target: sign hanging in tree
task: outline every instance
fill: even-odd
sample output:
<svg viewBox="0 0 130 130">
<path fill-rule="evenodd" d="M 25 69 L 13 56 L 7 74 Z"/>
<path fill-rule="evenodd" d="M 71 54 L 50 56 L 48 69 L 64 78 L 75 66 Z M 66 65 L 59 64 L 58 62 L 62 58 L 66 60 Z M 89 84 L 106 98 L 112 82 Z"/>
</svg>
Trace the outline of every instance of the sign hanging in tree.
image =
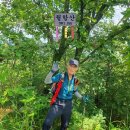
<svg viewBox="0 0 130 130">
<path fill-rule="evenodd" d="M 74 27 L 76 24 L 76 14 L 74 13 L 57 13 L 56 15 L 55 13 L 54 20 L 56 28 L 56 38 L 57 42 L 59 38 L 58 35 L 58 26 L 65 26 L 64 31 L 64 37 L 67 38 L 67 26 L 71 26 L 71 35 L 73 40 L 74 38 Z"/>
<path fill-rule="evenodd" d="M 76 14 L 72 13 L 68 14 L 70 13 L 59 13 L 55 14 L 55 25 L 58 26 L 75 26 L 76 22 Z"/>
</svg>

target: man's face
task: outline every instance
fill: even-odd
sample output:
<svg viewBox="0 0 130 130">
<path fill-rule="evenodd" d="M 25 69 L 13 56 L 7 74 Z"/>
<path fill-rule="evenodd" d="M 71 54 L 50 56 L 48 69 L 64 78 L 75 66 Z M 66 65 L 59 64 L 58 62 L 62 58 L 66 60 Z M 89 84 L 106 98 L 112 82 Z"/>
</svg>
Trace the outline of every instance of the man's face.
<svg viewBox="0 0 130 130">
<path fill-rule="evenodd" d="M 68 74 L 72 75 L 76 73 L 78 69 L 79 68 L 75 65 L 68 65 L 67 70 L 68 70 Z"/>
</svg>

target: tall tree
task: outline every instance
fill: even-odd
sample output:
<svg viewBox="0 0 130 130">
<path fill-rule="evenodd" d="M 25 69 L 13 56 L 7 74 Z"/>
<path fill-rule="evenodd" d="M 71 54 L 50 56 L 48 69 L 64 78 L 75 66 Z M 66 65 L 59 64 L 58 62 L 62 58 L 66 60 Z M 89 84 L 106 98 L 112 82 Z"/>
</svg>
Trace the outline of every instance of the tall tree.
<svg viewBox="0 0 130 130">
<path fill-rule="evenodd" d="M 98 37 L 96 35 L 92 35 L 92 33 L 95 28 L 99 24 L 101 20 L 106 19 L 110 19 L 114 14 L 114 7 L 117 6 L 124 6 L 127 10 L 128 1 L 121 0 L 117 2 L 118 1 L 108 0 L 110 1 L 105 0 L 101 1 L 85 0 L 75 0 L 77 1 L 69 0 L 64 0 L 66 1 L 61 0 L 59 1 L 55 0 L 49 1 L 35 0 L 31 1 L 27 0 L 25 1 L 16 0 L 12 1 L 4 1 L 2 2 L 1 11 L 1 18 L 0 18 L 2 22 L 0 27 L 1 33 L 7 37 L 15 43 L 13 44 L 18 44 L 17 40 L 16 42 L 16 36 L 19 40 L 19 38 L 26 37 L 26 35 L 30 35 L 37 40 L 43 39 L 47 39 L 48 44 L 50 44 L 52 48 L 53 54 L 53 60 L 57 60 L 59 61 L 67 51 L 69 51 L 70 46 L 73 45 L 73 49 L 75 50 L 75 55 L 72 56 L 81 61 L 81 63 L 82 63 L 86 61 L 90 55 L 92 55 L 105 44 L 107 43 L 105 42 L 113 39 L 113 38 L 121 33 L 123 33 L 128 30 L 130 26 L 127 13 L 125 13 L 125 17 L 122 22 L 121 22 L 113 28 L 109 28 L 111 31 L 104 37 L 99 37 L 96 41 L 99 44 L 96 48 L 92 46 L 95 41 L 94 41 L 95 37 Z M 61 34 L 62 32 L 61 37 L 59 41 L 59 43 L 56 43 L 54 38 L 55 28 L 53 19 L 55 13 L 63 13 L 63 12 L 67 13 L 71 12 L 75 12 L 77 15 L 77 24 L 75 28 L 75 40 L 71 40 L 71 38 L 65 39 L 64 36 L 64 26 L 62 29 Z M 86 57 L 82 56 L 84 51 L 90 52 L 90 54 Z M 59 44 L 59 48 L 55 48 L 55 44 Z M 94 38 L 90 41 L 89 39 L 91 35 Z M 85 57 L 82 59 L 80 58 Z"/>
</svg>

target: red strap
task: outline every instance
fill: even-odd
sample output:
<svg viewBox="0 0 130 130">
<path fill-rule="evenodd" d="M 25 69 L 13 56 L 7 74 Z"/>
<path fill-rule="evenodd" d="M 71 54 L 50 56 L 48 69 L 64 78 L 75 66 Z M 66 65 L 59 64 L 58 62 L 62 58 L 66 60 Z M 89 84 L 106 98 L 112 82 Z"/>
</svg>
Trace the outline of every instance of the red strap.
<svg viewBox="0 0 130 130">
<path fill-rule="evenodd" d="M 56 91 L 51 100 L 50 105 L 54 105 L 52 104 L 55 103 L 56 99 L 57 98 L 59 93 L 62 86 L 63 81 L 61 80 L 60 80 L 57 85 L 57 87 Z"/>
</svg>

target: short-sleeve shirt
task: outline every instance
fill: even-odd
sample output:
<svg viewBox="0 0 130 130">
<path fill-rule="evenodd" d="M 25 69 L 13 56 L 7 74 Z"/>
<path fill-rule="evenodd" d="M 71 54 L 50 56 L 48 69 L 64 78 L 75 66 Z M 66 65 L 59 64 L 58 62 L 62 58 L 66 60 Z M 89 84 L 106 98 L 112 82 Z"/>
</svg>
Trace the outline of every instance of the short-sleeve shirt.
<svg viewBox="0 0 130 130">
<path fill-rule="evenodd" d="M 69 80 L 67 72 L 65 72 L 64 75 L 64 83 L 63 81 L 61 89 L 58 95 L 58 98 L 63 99 L 72 99 L 72 98 L 74 91 L 76 91 L 78 90 L 75 90 L 74 83 L 74 77 L 73 75 L 71 80 Z M 62 77 L 62 73 L 58 73 L 58 74 L 52 77 L 52 83 L 56 83 L 60 81 Z"/>
</svg>

